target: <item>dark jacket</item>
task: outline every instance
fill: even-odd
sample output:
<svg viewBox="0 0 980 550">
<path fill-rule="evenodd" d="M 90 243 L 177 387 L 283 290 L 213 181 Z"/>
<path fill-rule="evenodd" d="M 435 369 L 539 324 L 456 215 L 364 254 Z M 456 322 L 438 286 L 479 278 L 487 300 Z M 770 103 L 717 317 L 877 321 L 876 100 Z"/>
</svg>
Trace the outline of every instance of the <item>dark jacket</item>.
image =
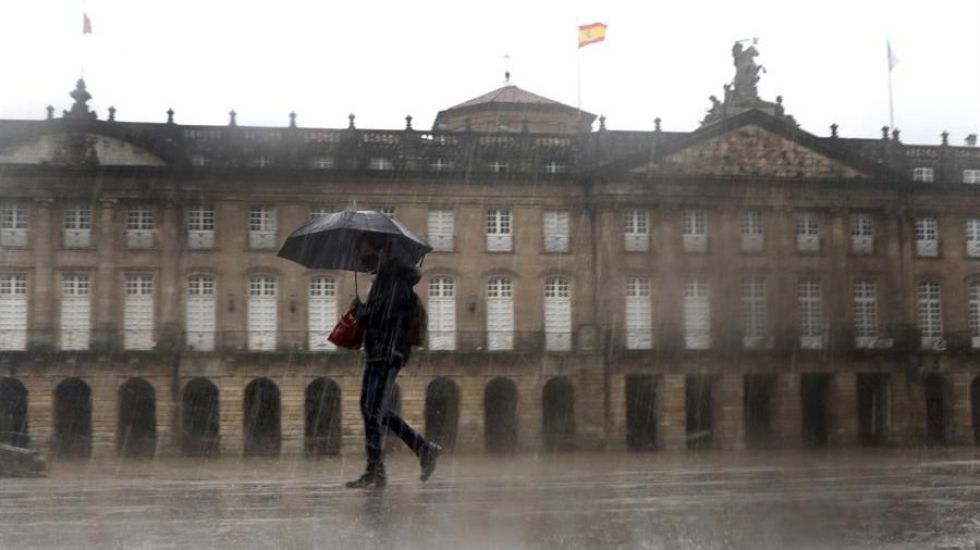
<svg viewBox="0 0 980 550">
<path fill-rule="evenodd" d="M 365 328 L 365 336 L 364 345 L 368 360 L 384 360 L 389 362 L 400 358 L 402 363 L 407 362 L 410 354 L 411 346 L 407 341 L 409 324 L 414 304 L 412 289 L 419 281 L 421 277 L 419 270 L 399 259 L 393 257 L 382 264 L 377 272 L 366 302 L 358 305 L 354 312 L 357 322 Z"/>
</svg>

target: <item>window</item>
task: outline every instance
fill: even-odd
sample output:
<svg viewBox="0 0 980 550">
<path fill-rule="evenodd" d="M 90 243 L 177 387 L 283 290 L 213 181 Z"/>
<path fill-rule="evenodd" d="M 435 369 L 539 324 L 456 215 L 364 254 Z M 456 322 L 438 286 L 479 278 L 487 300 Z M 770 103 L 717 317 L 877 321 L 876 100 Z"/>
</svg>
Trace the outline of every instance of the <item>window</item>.
<svg viewBox="0 0 980 550">
<path fill-rule="evenodd" d="M 25 350 L 27 346 L 27 319 L 28 311 L 27 280 L 26 275 L 14 273 L 0 274 L 0 350 Z"/>
<path fill-rule="evenodd" d="M 936 218 L 931 216 L 923 216 L 915 219 L 914 226 L 914 230 L 916 250 L 916 255 L 920 257 L 937 257 L 939 252 L 938 233 L 938 222 Z"/>
<path fill-rule="evenodd" d="M 980 281 L 974 280 L 969 283 L 968 290 L 968 320 L 972 347 L 976 348 L 980 347 Z"/>
<path fill-rule="evenodd" d="M 684 288 L 683 307 L 685 348 L 690 349 L 707 349 L 711 347 L 711 331 L 710 306 L 707 281 L 698 279 L 686 281 Z"/>
<path fill-rule="evenodd" d="M 566 172 L 566 166 L 563 164 L 556 161 L 551 161 L 546 163 L 544 167 L 547 174 L 558 174 Z"/>
<path fill-rule="evenodd" d="M 91 235 L 92 223 L 92 211 L 90 206 L 84 205 L 69 205 L 64 208 L 63 213 L 63 243 L 66 248 L 86 248 L 92 245 Z"/>
<path fill-rule="evenodd" d="M 869 348 L 874 347 L 878 332 L 876 289 L 876 281 L 868 280 L 856 280 L 853 286 L 854 327 L 855 345 L 859 348 Z"/>
<path fill-rule="evenodd" d="M 247 324 L 248 328 L 247 343 L 247 349 L 257 351 L 270 351 L 276 349 L 277 341 L 277 283 L 274 278 L 267 276 L 257 276 L 249 280 L 249 294 L 247 306 Z"/>
<path fill-rule="evenodd" d="M 492 351 L 507 350 L 513 349 L 514 343 L 514 319 L 513 296 L 513 284 L 509 278 L 501 277 L 490 278 L 487 287 L 487 349 Z"/>
<path fill-rule="evenodd" d="M 335 345 L 327 340 L 327 337 L 337 321 L 338 317 L 336 292 L 338 287 L 333 277 L 322 276 L 311 278 L 309 289 L 308 340 L 309 349 L 315 351 L 332 351 L 336 349 Z"/>
<path fill-rule="evenodd" d="M 91 319 L 90 312 L 90 282 L 88 274 L 80 273 L 65 273 L 62 278 L 62 285 L 60 335 L 60 347 L 64 350 L 85 350 L 89 348 L 90 342 Z"/>
<path fill-rule="evenodd" d="M 14 204 L 0 204 L 0 246 L 7 247 L 27 247 L 27 233 L 28 229 L 27 220 L 27 210 L 25 206 Z"/>
<path fill-rule="evenodd" d="M 851 245 L 852 253 L 862 255 L 871 254 L 874 249 L 874 220 L 872 215 L 868 213 L 856 213 L 851 215 Z"/>
<path fill-rule="evenodd" d="M 442 158 L 437 158 L 430 163 L 430 169 L 436 172 L 440 172 L 452 170 L 453 166 L 452 162 Z"/>
<path fill-rule="evenodd" d="M 276 247 L 277 216 L 275 208 L 268 206 L 251 206 L 249 216 L 249 244 L 252 249 L 272 249 Z"/>
<path fill-rule="evenodd" d="M 913 182 L 924 182 L 929 183 L 934 182 L 934 169 L 930 167 L 917 167 L 913 169 Z"/>
<path fill-rule="evenodd" d="M 154 346 L 154 288 L 152 275 L 146 274 L 129 274 L 126 278 L 126 292 L 124 308 L 124 348 L 130 350 L 151 350 Z"/>
<path fill-rule="evenodd" d="M 454 350 L 456 346 L 456 315 L 455 282 L 449 277 L 434 277 L 429 284 L 428 330 L 429 338 L 429 348 L 433 350 Z"/>
<path fill-rule="evenodd" d="M 764 238 L 762 218 L 761 212 L 757 210 L 747 210 L 740 213 L 740 220 L 741 248 L 743 252 L 762 252 L 764 245 Z"/>
<path fill-rule="evenodd" d="M 569 251 L 569 234 L 570 230 L 569 215 L 568 211 L 544 211 L 543 217 L 544 251 L 549 252 L 557 253 Z"/>
<path fill-rule="evenodd" d="M 212 351 L 215 347 L 216 312 L 215 286 L 213 276 L 206 274 L 195 274 L 188 277 L 185 316 L 186 341 L 188 349 L 199 351 Z"/>
<path fill-rule="evenodd" d="M 803 252 L 818 252 L 820 248 L 820 231 L 818 218 L 815 213 L 808 212 L 798 214 L 796 227 L 797 247 L 798 251 Z"/>
<path fill-rule="evenodd" d="M 967 257 L 974 258 L 980 257 L 980 218 L 968 218 L 965 223 L 965 230 L 966 252 Z"/>
<path fill-rule="evenodd" d="M 192 249 L 208 249 L 214 247 L 215 231 L 215 214 L 213 206 L 199 205 L 188 207 L 187 214 L 188 247 Z"/>
<path fill-rule="evenodd" d="M 653 344 L 652 339 L 652 315 L 650 285 L 648 278 L 629 277 L 626 282 L 625 325 L 625 343 L 627 349 L 651 349 Z"/>
<path fill-rule="evenodd" d="M 805 279 L 798 282 L 798 294 L 800 345 L 802 349 L 819 349 L 823 347 L 823 337 L 824 333 L 822 309 L 822 289 L 820 281 L 812 279 Z"/>
<path fill-rule="evenodd" d="M 126 242 L 127 248 L 150 248 L 154 246 L 155 220 L 155 213 L 152 206 L 144 205 L 130 206 L 127 212 L 127 221 Z"/>
<path fill-rule="evenodd" d="M 211 165 L 211 159 L 207 154 L 203 153 L 195 153 L 191 155 L 191 165 L 195 167 L 206 167 Z"/>
<path fill-rule="evenodd" d="M 750 349 L 768 347 L 768 330 L 766 288 L 765 279 L 754 277 L 743 279 L 742 286 L 741 305 L 743 336 L 743 347 Z"/>
<path fill-rule="evenodd" d="M 963 171 L 963 183 L 968 184 L 980 184 L 980 169 L 967 169 Z"/>
<path fill-rule="evenodd" d="M 706 215 L 704 211 L 699 209 L 687 210 L 683 212 L 683 247 L 685 252 L 698 253 L 703 253 L 707 251 L 707 226 Z"/>
<path fill-rule="evenodd" d="M 382 157 L 374 157 L 369 160 L 368 169 L 374 171 L 390 171 L 394 170 L 394 165 L 389 159 Z"/>
<path fill-rule="evenodd" d="M 512 229 L 512 213 L 510 209 L 491 209 L 487 211 L 486 236 L 486 250 L 492 252 L 508 252 L 513 250 Z"/>
<path fill-rule="evenodd" d="M 383 206 L 377 208 L 377 211 L 381 213 L 390 218 L 395 218 L 395 207 L 391 206 Z"/>
<path fill-rule="evenodd" d="M 624 244 L 626 252 L 646 252 L 649 248 L 649 216 L 647 210 L 633 209 L 629 209 L 624 212 Z"/>
<path fill-rule="evenodd" d="M 253 167 L 260 168 L 267 168 L 272 166 L 273 162 L 271 158 L 265 155 L 259 155 L 251 160 L 251 164 Z"/>
<path fill-rule="evenodd" d="M 503 173 L 507 172 L 508 168 L 508 164 L 500 160 L 494 160 L 488 165 L 491 172 L 496 173 Z"/>
<path fill-rule="evenodd" d="M 428 241 L 434 251 L 450 252 L 454 250 L 454 242 L 455 224 L 454 211 L 451 209 L 430 209 L 428 213 L 427 224 L 427 229 Z"/>
<path fill-rule="evenodd" d="M 552 277 L 545 282 L 544 292 L 545 318 L 545 348 L 550 351 L 571 351 L 572 337 L 570 289 L 569 281 L 562 277 Z"/>
<path fill-rule="evenodd" d="M 317 156 L 310 159 L 309 166 L 312 168 L 321 170 L 334 168 L 335 164 L 334 159 L 329 156 Z"/>
<path fill-rule="evenodd" d="M 935 349 L 941 346 L 941 342 L 943 330 L 941 303 L 941 288 L 939 283 L 934 281 L 921 281 L 918 285 L 918 326 L 921 337 L 921 346 L 925 349 Z"/>
</svg>

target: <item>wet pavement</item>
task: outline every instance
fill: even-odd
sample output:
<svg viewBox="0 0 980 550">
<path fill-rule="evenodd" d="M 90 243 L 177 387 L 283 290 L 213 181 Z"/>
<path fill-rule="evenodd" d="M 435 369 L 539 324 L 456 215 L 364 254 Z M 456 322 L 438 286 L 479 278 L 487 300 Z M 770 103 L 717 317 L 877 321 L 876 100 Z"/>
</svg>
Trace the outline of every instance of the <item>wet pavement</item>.
<svg viewBox="0 0 980 550">
<path fill-rule="evenodd" d="M 980 449 L 974 448 L 927 450 L 657 453 L 579 453 L 562 455 L 444 456 L 433 479 L 423 485 L 417 481 L 417 466 L 406 452 L 389 457 L 390 486 L 383 491 L 347 490 L 342 482 L 357 476 L 362 467 L 359 457 L 318 459 L 159 459 L 152 461 L 55 462 L 47 479 L 0 479 L 0 548 L 143 548 L 147 549 L 228 548 L 509 548 L 955 548 L 980 549 Z"/>
</svg>

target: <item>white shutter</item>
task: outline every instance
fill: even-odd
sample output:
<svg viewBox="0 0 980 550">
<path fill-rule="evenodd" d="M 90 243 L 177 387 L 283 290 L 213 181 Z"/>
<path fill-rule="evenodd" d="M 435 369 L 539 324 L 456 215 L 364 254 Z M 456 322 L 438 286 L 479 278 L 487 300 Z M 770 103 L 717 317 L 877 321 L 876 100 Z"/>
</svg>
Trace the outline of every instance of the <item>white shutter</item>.
<svg viewBox="0 0 980 550">
<path fill-rule="evenodd" d="M 455 285 L 453 280 L 445 277 L 436 277 L 431 280 L 429 286 L 428 332 L 429 336 L 429 348 L 433 350 L 454 350 L 456 346 L 456 314 Z"/>
<path fill-rule="evenodd" d="M 276 247 L 276 241 L 277 219 L 275 207 L 255 206 L 250 208 L 249 219 L 249 244 L 252 249 L 270 249 Z"/>
<path fill-rule="evenodd" d="M 505 278 L 494 278 L 489 281 L 487 295 L 487 349 L 493 351 L 513 349 L 514 341 L 514 315 L 512 282 Z"/>
<path fill-rule="evenodd" d="M 28 306 L 27 299 L 26 276 L 22 274 L 0 274 L 0 350 L 25 350 L 27 342 L 27 316 Z"/>
<path fill-rule="evenodd" d="M 151 350 L 154 346 L 154 314 L 153 283 L 152 276 L 145 274 L 132 274 L 126 277 L 126 296 L 124 310 L 124 348 L 131 350 Z"/>
<path fill-rule="evenodd" d="M 447 209 L 434 209 L 428 211 L 428 241 L 434 251 L 452 251 L 454 248 L 454 214 L 453 210 Z"/>
<path fill-rule="evenodd" d="M 127 248 L 150 248 L 154 246 L 155 226 L 154 211 L 152 206 L 147 206 L 143 205 L 130 207 L 127 214 L 127 220 L 126 243 Z"/>
<path fill-rule="evenodd" d="M 209 206 L 192 206 L 187 212 L 188 247 L 192 249 L 209 249 L 214 246 L 215 232 L 215 216 L 213 207 Z"/>
<path fill-rule="evenodd" d="M 92 213 L 90 207 L 81 205 L 66 207 L 63 213 L 63 243 L 66 248 L 86 248 L 91 246 L 91 231 Z"/>
<path fill-rule="evenodd" d="M 649 219 L 648 212 L 644 210 L 631 209 L 624 212 L 624 247 L 627 252 L 645 252 L 649 250 Z"/>
<path fill-rule="evenodd" d="M 801 280 L 798 284 L 798 305 L 799 311 L 800 345 L 802 349 L 819 349 L 823 347 L 824 333 L 822 305 L 822 287 L 819 280 Z"/>
<path fill-rule="evenodd" d="M 513 250 L 512 212 L 508 209 L 490 209 L 487 214 L 486 239 L 486 247 L 487 251 L 496 252 L 508 252 Z"/>
<path fill-rule="evenodd" d="M 741 213 L 740 222 L 741 248 L 743 252 L 762 252 L 764 245 L 764 236 L 762 220 L 762 216 L 760 212 L 756 210 L 748 210 Z"/>
<path fill-rule="evenodd" d="M 216 307 L 214 281 L 210 275 L 192 275 L 188 281 L 188 291 L 186 303 L 186 323 L 187 345 L 189 349 L 199 351 L 213 351 L 215 347 L 216 313 Z"/>
<path fill-rule="evenodd" d="M 689 349 L 708 349 L 711 345 L 710 320 L 710 310 L 707 283 L 701 280 L 693 280 L 685 283 L 684 294 L 684 313 L 685 347 Z"/>
<path fill-rule="evenodd" d="M 61 350 L 84 350 L 89 348 L 91 323 L 89 278 L 87 274 L 66 274 L 63 278 L 63 288 L 61 304 Z"/>
<path fill-rule="evenodd" d="M 798 215 L 796 228 L 797 244 L 798 251 L 805 252 L 818 252 L 820 249 L 820 241 L 819 224 L 816 214 L 812 213 L 802 213 Z"/>
<path fill-rule="evenodd" d="M 852 252 L 855 254 L 869 254 L 873 252 L 874 244 L 874 222 L 871 214 L 865 213 L 857 213 L 852 216 L 851 225 L 851 240 Z"/>
<path fill-rule="evenodd" d="M 934 217 L 924 217 L 916 219 L 914 228 L 916 244 L 916 254 L 921 257 L 937 257 L 939 252 L 938 243 L 938 220 Z"/>
<path fill-rule="evenodd" d="M 626 349 L 652 349 L 652 316 L 649 280 L 641 278 L 631 278 L 627 280 L 625 312 L 626 338 Z"/>
<path fill-rule="evenodd" d="M 248 350 L 266 351 L 275 350 L 277 335 L 277 301 L 276 281 L 270 277 L 255 277 L 249 281 L 249 295 L 247 316 L 248 328 Z"/>
<path fill-rule="evenodd" d="M 966 251 L 967 257 L 975 258 L 980 256 L 980 218 L 971 218 L 966 220 L 965 225 Z"/>
<path fill-rule="evenodd" d="M 308 321 L 308 346 L 311 351 L 331 351 L 336 350 L 336 346 L 327 340 L 327 336 L 336 324 L 338 319 L 336 295 L 336 281 L 330 277 L 314 277 L 310 282 L 309 310 Z"/>
<path fill-rule="evenodd" d="M 571 305 L 568 279 L 558 278 L 551 278 L 545 284 L 544 314 L 545 318 L 545 346 L 548 351 L 567 351 L 571 349 Z"/>
<path fill-rule="evenodd" d="M 27 247 L 27 211 L 26 207 L 19 205 L 6 204 L 0 206 L 0 246 L 7 247 Z"/>
<path fill-rule="evenodd" d="M 568 211 L 545 211 L 543 218 L 544 250 L 547 252 L 567 252 L 569 249 L 569 234 L 570 230 L 569 215 Z"/>
<path fill-rule="evenodd" d="M 706 213 L 702 210 L 688 210 L 684 212 L 684 220 L 683 247 L 685 252 L 699 253 L 703 253 L 707 251 L 707 226 Z"/>
</svg>

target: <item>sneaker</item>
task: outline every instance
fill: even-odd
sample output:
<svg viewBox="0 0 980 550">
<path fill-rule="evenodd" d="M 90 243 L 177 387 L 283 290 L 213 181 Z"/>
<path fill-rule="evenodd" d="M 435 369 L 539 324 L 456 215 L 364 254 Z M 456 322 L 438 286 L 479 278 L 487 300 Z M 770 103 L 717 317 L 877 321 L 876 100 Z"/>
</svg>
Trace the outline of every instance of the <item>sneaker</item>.
<svg viewBox="0 0 980 550">
<path fill-rule="evenodd" d="M 350 488 L 361 489 L 373 488 L 380 489 L 386 487 L 386 474 L 381 470 L 380 472 L 367 472 L 357 479 L 346 483 L 346 487 Z"/>
<path fill-rule="evenodd" d="M 439 445 L 434 443 L 429 443 L 425 449 L 420 454 L 421 475 L 419 479 L 423 482 L 427 481 L 431 476 L 435 470 L 437 458 L 444 449 Z"/>
</svg>

